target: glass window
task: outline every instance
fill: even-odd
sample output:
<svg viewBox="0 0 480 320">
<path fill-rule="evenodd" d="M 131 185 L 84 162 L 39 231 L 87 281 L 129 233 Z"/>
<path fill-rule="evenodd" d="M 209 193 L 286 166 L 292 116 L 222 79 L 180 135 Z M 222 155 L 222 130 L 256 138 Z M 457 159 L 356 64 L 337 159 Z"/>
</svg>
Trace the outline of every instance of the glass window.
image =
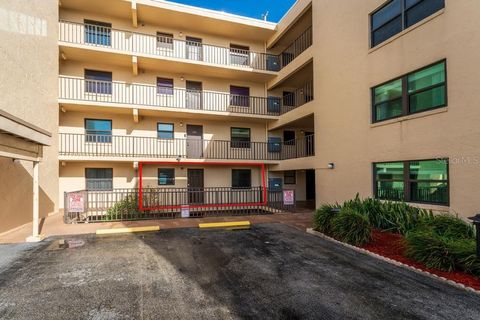
<svg viewBox="0 0 480 320">
<path fill-rule="evenodd" d="M 409 109 L 411 113 L 432 109 L 446 104 L 445 68 L 445 62 L 442 62 L 409 75 L 407 80 L 408 84 L 409 105 Z"/>
<path fill-rule="evenodd" d="M 435 160 L 408 161 L 402 162 L 378 163 L 374 164 L 375 188 L 375 196 L 380 199 L 395 200 L 402 200 L 410 202 L 430 203 L 441 205 L 448 205 L 449 201 L 448 181 L 448 160 L 444 159 L 439 159 Z"/>
<path fill-rule="evenodd" d="M 86 142 L 107 143 L 112 143 L 112 120 L 92 119 L 85 119 Z"/>
<path fill-rule="evenodd" d="M 447 93 L 446 84 L 446 61 L 441 62 L 411 73 L 382 85 L 372 88 L 373 122 L 381 121 L 418 112 L 424 111 L 445 106 Z"/>
<path fill-rule="evenodd" d="M 86 186 L 86 190 L 113 190 L 113 168 L 85 168 Z"/>
<path fill-rule="evenodd" d="M 249 107 L 250 103 L 250 89 L 247 87 L 234 86 L 230 86 L 230 105 L 235 106 Z"/>
<path fill-rule="evenodd" d="M 232 188 L 251 188 L 251 170 L 249 169 L 232 169 Z"/>
<path fill-rule="evenodd" d="M 161 139 L 173 139 L 174 137 L 174 124 L 170 123 L 158 123 L 157 126 L 157 137 Z"/>
<path fill-rule="evenodd" d="M 157 77 L 157 94 L 162 94 L 173 95 L 174 91 L 174 84 L 173 79 L 163 78 Z"/>
<path fill-rule="evenodd" d="M 158 185 L 175 185 L 175 169 L 171 168 L 159 168 L 158 171 Z"/>
<path fill-rule="evenodd" d="M 378 163 L 374 165 L 375 178 L 376 188 L 375 193 L 376 197 L 380 199 L 397 200 L 404 200 L 404 162 L 391 162 L 389 163 Z"/>
<path fill-rule="evenodd" d="M 285 171 L 284 174 L 284 184 L 296 184 L 296 171 L 294 170 L 290 170 L 292 171 Z"/>
<path fill-rule="evenodd" d="M 295 92 L 283 91 L 283 106 L 292 107 L 296 106 L 295 105 Z"/>
<path fill-rule="evenodd" d="M 399 116 L 402 114 L 402 79 L 398 79 L 393 81 L 375 88 L 374 91 L 374 99 L 375 117 L 376 121 L 379 121 Z"/>
<path fill-rule="evenodd" d="M 231 147 L 234 148 L 250 148 L 251 141 L 250 134 L 250 128 L 236 128 L 232 127 L 231 130 Z"/>
<path fill-rule="evenodd" d="M 111 23 L 108 23 L 84 19 L 85 29 L 85 43 L 106 46 L 111 46 Z"/>
<path fill-rule="evenodd" d="M 157 48 L 162 49 L 173 50 L 173 34 L 158 32 L 157 33 Z"/>
<path fill-rule="evenodd" d="M 371 47 L 374 47 L 402 31 L 407 28 L 440 10 L 445 7 L 444 0 L 388 0 L 385 5 L 371 14 Z"/>
<path fill-rule="evenodd" d="M 85 86 L 85 91 L 89 93 L 108 94 L 112 94 L 112 74 L 111 72 L 91 70 L 84 70 Z"/>
</svg>

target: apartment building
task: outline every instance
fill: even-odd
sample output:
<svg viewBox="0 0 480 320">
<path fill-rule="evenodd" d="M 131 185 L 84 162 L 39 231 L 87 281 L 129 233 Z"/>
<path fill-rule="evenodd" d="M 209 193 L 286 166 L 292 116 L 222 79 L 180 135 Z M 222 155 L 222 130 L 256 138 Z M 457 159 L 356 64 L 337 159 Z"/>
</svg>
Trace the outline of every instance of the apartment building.
<svg viewBox="0 0 480 320">
<path fill-rule="evenodd" d="M 77 219 L 95 220 L 104 216 L 106 210 L 138 188 L 146 193 L 134 199 L 148 208 L 155 207 L 155 215 L 179 216 L 181 207 L 189 206 L 190 215 L 235 211 L 247 213 L 271 209 L 273 200 L 279 205 L 283 200 L 282 188 L 293 189 L 296 200 L 314 207 L 315 175 L 312 164 L 303 160 L 315 156 L 313 115 L 290 115 L 296 109 L 314 103 L 312 55 L 302 56 L 312 45 L 312 17 L 310 4 L 306 4 L 282 35 L 269 43 L 278 30 L 274 23 L 161 1 L 103 1 L 101 6 L 97 1 L 79 1 L 62 0 L 59 13 L 59 49 L 60 57 L 59 80 L 59 182 L 60 186 L 59 201 L 61 207 L 72 191 L 86 190 L 89 201 L 87 216 L 72 215 Z M 288 113 L 289 120 L 279 122 Z"/>
<path fill-rule="evenodd" d="M 480 71 L 476 58 L 480 43 L 478 28 L 480 4 L 477 0 L 370 0 L 365 1 L 299 0 L 277 24 L 164 1 L 144 0 L 115 0 L 93 1 L 61 0 L 58 7 L 58 84 L 56 117 L 49 114 L 55 143 L 50 149 L 56 156 L 58 191 L 54 207 L 67 211 L 66 221 L 89 221 L 101 219 L 124 219 L 190 215 L 249 213 L 293 210 L 292 203 L 312 208 L 322 203 L 342 202 L 357 195 L 410 203 L 441 212 L 452 212 L 464 217 L 474 214 L 480 205 L 476 190 L 478 186 L 480 134 L 476 121 L 480 114 L 475 102 L 475 80 Z M 84 201 L 82 208 L 69 208 L 75 199 Z"/>
</svg>

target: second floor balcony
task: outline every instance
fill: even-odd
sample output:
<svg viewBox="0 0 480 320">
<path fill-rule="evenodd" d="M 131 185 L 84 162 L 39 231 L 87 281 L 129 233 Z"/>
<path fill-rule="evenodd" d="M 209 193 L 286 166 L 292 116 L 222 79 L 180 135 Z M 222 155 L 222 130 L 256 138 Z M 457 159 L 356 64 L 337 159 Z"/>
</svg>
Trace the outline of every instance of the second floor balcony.
<svg viewBox="0 0 480 320">
<path fill-rule="evenodd" d="M 97 159 L 101 157 L 106 158 L 126 158 L 139 160 L 144 159 L 202 159 L 249 160 L 268 160 L 275 161 L 314 156 L 314 135 L 310 135 L 303 138 L 283 142 L 279 140 L 274 140 L 267 142 L 237 141 L 231 140 L 181 139 L 162 139 L 154 137 L 112 135 L 110 131 L 94 134 L 60 133 L 59 154 L 61 159 L 74 159 L 77 157 Z"/>
<path fill-rule="evenodd" d="M 78 78 L 59 76 L 59 98 L 61 102 L 70 101 L 82 102 L 87 104 L 91 102 L 109 104 L 118 104 L 140 108 L 143 106 L 181 109 L 185 110 L 219 112 L 268 116 L 278 116 L 294 109 L 308 102 L 313 100 L 313 86 L 310 81 L 298 89 L 282 97 L 258 97 L 213 91 L 201 91 L 179 88 L 166 88 L 153 85 L 137 84 L 130 84 L 125 82 L 90 80 Z"/>
</svg>

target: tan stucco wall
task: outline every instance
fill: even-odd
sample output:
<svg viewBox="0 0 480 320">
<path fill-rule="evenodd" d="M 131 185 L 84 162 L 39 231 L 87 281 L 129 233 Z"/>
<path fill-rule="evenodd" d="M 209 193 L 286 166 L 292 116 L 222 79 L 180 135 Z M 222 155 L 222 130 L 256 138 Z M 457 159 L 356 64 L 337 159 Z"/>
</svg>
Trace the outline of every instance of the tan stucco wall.
<svg viewBox="0 0 480 320">
<path fill-rule="evenodd" d="M 358 191 L 364 197 L 372 195 L 372 162 L 383 161 L 426 159 L 445 157 L 450 158 L 450 210 L 464 217 L 470 216 L 480 209 L 478 190 L 480 178 L 479 152 L 480 148 L 480 130 L 477 122 L 480 117 L 480 111 L 478 107 L 477 80 L 480 70 L 478 55 L 480 48 L 479 20 L 480 2 L 476 0 L 446 0 L 445 11 L 387 44 L 369 52 L 369 13 L 382 4 L 384 0 L 352 1 L 336 1 L 322 0 L 313 2 L 314 48 L 315 118 L 317 161 L 317 168 L 325 168 L 329 162 L 335 162 L 335 170 L 317 170 L 317 203 L 342 201 L 355 196 Z M 422 113 L 410 120 L 398 121 L 380 126 L 371 126 L 370 87 L 381 83 L 437 61 L 447 58 L 448 107 L 435 114 Z"/>
<path fill-rule="evenodd" d="M 55 201 L 58 197 L 58 165 L 57 154 L 58 106 L 57 102 L 58 48 L 57 44 L 58 14 L 58 0 L 2 0 L 0 4 L 0 61 L 2 61 L 2 71 L 0 75 L 0 108 L 13 115 L 52 133 L 52 145 L 43 149 L 43 157 L 40 167 L 40 216 L 43 217 L 59 208 Z M 0 158 L 0 233 L 28 222 L 32 220 L 32 162 L 13 163 L 11 159 Z"/>
</svg>

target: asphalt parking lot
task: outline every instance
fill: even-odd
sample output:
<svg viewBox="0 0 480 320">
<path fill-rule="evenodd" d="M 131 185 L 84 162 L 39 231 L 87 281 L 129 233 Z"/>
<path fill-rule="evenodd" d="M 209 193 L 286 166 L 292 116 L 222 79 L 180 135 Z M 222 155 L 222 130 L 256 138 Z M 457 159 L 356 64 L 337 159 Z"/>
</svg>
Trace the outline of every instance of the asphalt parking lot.
<svg viewBox="0 0 480 320">
<path fill-rule="evenodd" d="M 70 244 L 71 248 L 59 248 L 59 238 L 48 240 L 38 245 L 0 245 L 0 260 L 0 319 L 235 319 L 239 318 L 288 319 L 480 319 L 480 296 L 453 287 L 436 280 L 390 265 L 281 224 L 254 225 L 251 230 L 236 231 L 184 229 L 167 230 L 156 233 L 114 236 L 85 235 L 65 238 Z"/>
</svg>

